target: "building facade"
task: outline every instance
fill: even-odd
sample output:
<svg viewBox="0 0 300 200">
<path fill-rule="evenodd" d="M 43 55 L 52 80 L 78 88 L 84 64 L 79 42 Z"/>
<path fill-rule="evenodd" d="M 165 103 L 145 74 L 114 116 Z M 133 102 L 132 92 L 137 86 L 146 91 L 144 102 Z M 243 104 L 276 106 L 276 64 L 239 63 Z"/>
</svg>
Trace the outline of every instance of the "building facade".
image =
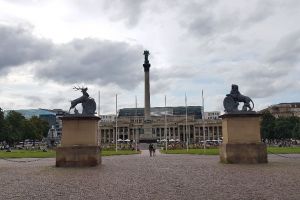
<svg viewBox="0 0 300 200">
<path fill-rule="evenodd" d="M 222 125 L 220 119 L 202 119 L 201 110 L 201 106 L 188 106 L 186 111 L 186 107 L 159 107 L 151 108 L 152 134 L 153 138 L 157 138 L 157 142 L 167 140 L 185 142 L 188 140 L 191 143 L 199 143 L 205 140 L 220 140 L 222 137 Z M 102 121 L 99 123 L 100 129 L 99 140 L 103 143 L 114 143 L 116 138 L 120 141 L 140 141 L 140 135 L 143 134 L 144 128 L 144 108 L 125 108 L 120 110 L 117 121 Z M 116 125 L 117 127 L 117 135 L 116 132 Z"/>
<path fill-rule="evenodd" d="M 267 108 L 259 112 L 261 112 L 261 113 L 265 111 L 269 111 L 271 114 L 277 118 L 280 117 L 286 117 L 295 116 L 300 117 L 300 102 L 295 102 L 293 103 L 283 103 L 277 104 L 270 106 Z"/>
<path fill-rule="evenodd" d="M 204 115 L 205 119 L 214 120 L 215 120 L 219 119 L 220 113 L 219 111 L 213 111 L 211 112 L 205 112 Z"/>
</svg>

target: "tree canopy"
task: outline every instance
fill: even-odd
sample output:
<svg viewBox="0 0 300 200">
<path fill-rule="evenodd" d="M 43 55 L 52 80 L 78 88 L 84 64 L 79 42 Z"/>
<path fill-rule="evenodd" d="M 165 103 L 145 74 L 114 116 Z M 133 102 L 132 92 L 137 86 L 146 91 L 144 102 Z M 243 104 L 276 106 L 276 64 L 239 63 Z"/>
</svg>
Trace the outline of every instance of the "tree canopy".
<svg viewBox="0 0 300 200">
<path fill-rule="evenodd" d="M 269 112 L 264 112 L 262 117 L 261 126 L 261 131 L 262 139 L 274 140 L 275 139 L 279 140 L 290 139 L 299 139 L 300 137 L 300 118 L 298 117 L 293 116 L 289 117 L 282 117 L 276 118 Z"/>
<path fill-rule="evenodd" d="M 18 142 L 23 141 L 27 139 L 36 140 L 40 140 L 47 135 L 49 128 L 49 123 L 35 116 L 29 119 L 27 119 L 19 113 L 14 111 L 10 111 L 7 115 L 8 116 L 4 117 L 4 113 L 0 107 L 0 141 L 5 141 L 9 144 L 12 145 Z"/>
</svg>

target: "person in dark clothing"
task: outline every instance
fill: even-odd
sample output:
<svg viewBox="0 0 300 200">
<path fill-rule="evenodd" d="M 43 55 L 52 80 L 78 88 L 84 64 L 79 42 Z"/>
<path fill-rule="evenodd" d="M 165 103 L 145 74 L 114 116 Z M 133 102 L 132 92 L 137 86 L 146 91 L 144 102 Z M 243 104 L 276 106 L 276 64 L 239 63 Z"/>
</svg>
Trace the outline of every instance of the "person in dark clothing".
<svg viewBox="0 0 300 200">
<path fill-rule="evenodd" d="M 149 150 L 150 158 L 153 154 L 153 150 L 154 148 L 152 143 L 150 143 L 149 146 Z"/>
</svg>

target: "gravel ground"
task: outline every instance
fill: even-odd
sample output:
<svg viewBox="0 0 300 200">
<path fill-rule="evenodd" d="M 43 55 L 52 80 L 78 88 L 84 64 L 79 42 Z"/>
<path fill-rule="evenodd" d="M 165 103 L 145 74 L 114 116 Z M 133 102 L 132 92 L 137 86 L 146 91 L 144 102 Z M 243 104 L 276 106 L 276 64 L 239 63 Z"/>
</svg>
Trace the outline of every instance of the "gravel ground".
<svg viewBox="0 0 300 200">
<path fill-rule="evenodd" d="M 146 151 L 140 155 L 119 156 L 103 157 L 101 166 L 89 168 L 55 168 L 55 159 L 43 159 L 32 162 L 11 162 L 0 159 L 0 199 L 77 199 L 123 199 L 135 200 L 134 199 L 150 200 L 162 199 L 166 200 L 171 199 L 272 199 L 300 199 L 300 155 L 287 155 L 292 158 L 286 158 L 273 155 L 269 155 L 269 163 L 254 165 L 220 164 L 218 156 L 176 155 L 158 155 L 154 157 L 149 157 Z M 14 161 L 27 161 L 36 159 L 17 159 Z"/>
</svg>

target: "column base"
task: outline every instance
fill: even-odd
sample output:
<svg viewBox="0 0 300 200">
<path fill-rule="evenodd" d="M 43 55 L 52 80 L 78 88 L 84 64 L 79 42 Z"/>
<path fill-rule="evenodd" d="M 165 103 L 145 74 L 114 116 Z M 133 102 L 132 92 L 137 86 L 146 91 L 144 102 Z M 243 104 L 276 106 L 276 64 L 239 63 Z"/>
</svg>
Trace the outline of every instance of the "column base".
<svg viewBox="0 0 300 200">
<path fill-rule="evenodd" d="M 96 166 L 100 164 L 101 164 L 101 150 L 99 146 L 72 146 L 68 147 L 58 147 L 56 150 L 56 167 L 87 167 Z"/>
<path fill-rule="evenodd" d="M 266 163 L 268 162 L 267 157 L 267 149 L 266 145 L 262 143 L 254 144 L 232 144 L 228 143 L 226 144 L 221 144 L 220 147 L 220 161 L 223 163 L 237 163 L 243 164 L 241 163 L 249 164 Z"/>
</svg>

